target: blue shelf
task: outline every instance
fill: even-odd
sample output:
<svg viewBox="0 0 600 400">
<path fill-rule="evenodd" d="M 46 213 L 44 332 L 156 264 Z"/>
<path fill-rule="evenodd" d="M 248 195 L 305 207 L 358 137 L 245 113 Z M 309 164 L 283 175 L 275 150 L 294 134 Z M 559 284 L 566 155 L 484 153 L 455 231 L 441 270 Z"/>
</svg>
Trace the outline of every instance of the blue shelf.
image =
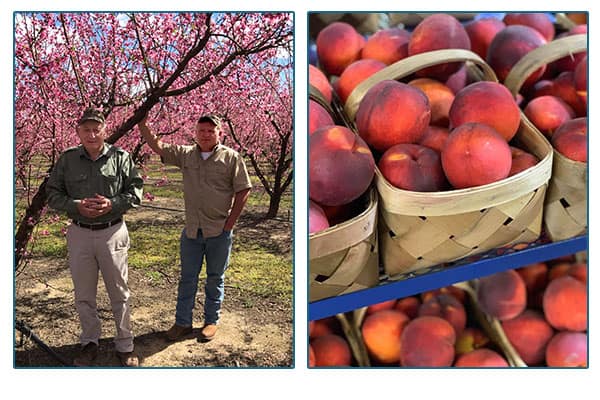
<svg viewBox="0 0 600 400">
<path fill-rule="evenodd" d="M 404 279 L 383 281 L 376 287 L 309 303 L 309 320 L 316 320 L 384 301 L 413 295 L 457 283 L 538 262 L 546 261 L 588 249 L 588 236 L 586 235 L 558 242 L 536 244 L 522 250 L 509 252 L 499 256 L 494 251 L 473 262 L 463 261 L 450 266 L 428 268 L 425 273 L 420 271 L 405 275 Z"/>
</svg>

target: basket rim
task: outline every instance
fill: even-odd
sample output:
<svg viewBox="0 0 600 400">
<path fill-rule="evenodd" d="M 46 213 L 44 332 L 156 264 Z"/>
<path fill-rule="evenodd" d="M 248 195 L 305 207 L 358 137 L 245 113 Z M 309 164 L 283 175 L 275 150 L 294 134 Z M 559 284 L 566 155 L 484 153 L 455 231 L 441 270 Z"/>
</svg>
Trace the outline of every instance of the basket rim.
<svg viewBox="0 0 600 400">
<path fill-rule="evenodd" d="M 309 234 L 309 256 L 318 252 L 319 258 L 353 246 L 363 241 L 376 232 L 377 215 L 378 205 L 378 195 L 376 189 L 371 185 L 368 190 L 369 194 L 369 203 L 365 210 L 355 217 L 321 231 Z M 332 234 L 344 240 L 332 240 Z M 357 226 L 364 227 L 357 230 Z"/>
</svg>

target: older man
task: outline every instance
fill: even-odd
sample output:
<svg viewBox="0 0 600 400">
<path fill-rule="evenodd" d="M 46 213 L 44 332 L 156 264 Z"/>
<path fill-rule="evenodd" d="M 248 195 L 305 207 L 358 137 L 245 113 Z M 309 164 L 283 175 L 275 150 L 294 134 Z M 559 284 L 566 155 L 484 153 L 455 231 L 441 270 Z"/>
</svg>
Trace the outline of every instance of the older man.
<svg viewBox="0 0 600 400">
<path fill-rule="evenodd" d="M 224 292 L 224 276 L 229 260 L 232 244 L 232 230 L 247 200 L 251 187 L 250 179 L 243 158 L 234 150 L 220 144 L 222 127 L 220 119 L 213 115 L 205 115 L 198 120 L 195 127 L 195 145 L 174 145 L 163 143 L 152 133 L 146 124 L 146 118 L 138 125 L 141 133 L 151 148 L 160 156 L 164 163 L 174 165 L 182 169 L 185 210 L 185 226 L 180 239 L 181 273 L 178 291 L 175 324 L 167 331 L 167 338 L 172 341 L 180 339 L 192 331 L 192 316 L 202 263 L 205 258 L 207 276 L 205 284 L 204 324 L 200 333 L 200 341 L 210 341 L 216 334 Z"/>
<path fill-rule="evenodd" d="M 66 212 L 72 220 L 66 235 L 70 269 L 75 291 L 75 304 L 79 315 L 82 331 L 80 337 L 82 348 L 72 362 L 77 366 L 90 366 L 94 364 L 98 350 L 98 343 L 101 333 L 101 322 L 98 316 L 96 300 L 99 270 L 102 275 L 111 304 L 117 332 L 114 339 L 117 355 L 122 365 L 127 367 L 138 366 L 140 362 L 133 352 L 134 347 L 130 315 L 127 259 L 130 242 L 127 228 L 122 216 L 129 208 L 139 205 L 141 201 L 143 182 L 128 153 L 105 142 L 106 128 L 104 115 L 98 110 L 87 108 L 77 122 L 76 131 L 81 144 L 65 151 L 58 160 L 47 183 L 48 203 L 52 208 Z"/>
</svg>

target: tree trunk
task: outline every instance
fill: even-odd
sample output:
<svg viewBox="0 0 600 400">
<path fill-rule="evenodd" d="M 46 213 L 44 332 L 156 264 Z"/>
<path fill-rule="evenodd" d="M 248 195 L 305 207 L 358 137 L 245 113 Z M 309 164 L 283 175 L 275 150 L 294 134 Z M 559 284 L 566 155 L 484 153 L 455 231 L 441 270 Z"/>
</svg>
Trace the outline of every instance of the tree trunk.
<svg viewBox="0 0 600 400">
<path fill-rule="evenodd" d="M 277 216 L 281 199 L 281 197 L 282 193 L 278 190 L 274 190 L 270 197 L 269 208 L 266 215 L 265 214 L 265 218 L 269 219 L 274 218 Z"/>
<path fill-rule="evenodd" d="M 39 187 L 37 192 L 34 196 L 31 203 L 27 208 L 24 216 L 20 223 L 16 234 L 15 235 L 15 269 L 17 269 L 24 254 L 27 245 L 31 237 L 33 230 L 40 218 L 42 211 L 46 205 L 47 197 L 46 190 L 45 188 L 49 177 L 46 177 Z"/>
</svg>

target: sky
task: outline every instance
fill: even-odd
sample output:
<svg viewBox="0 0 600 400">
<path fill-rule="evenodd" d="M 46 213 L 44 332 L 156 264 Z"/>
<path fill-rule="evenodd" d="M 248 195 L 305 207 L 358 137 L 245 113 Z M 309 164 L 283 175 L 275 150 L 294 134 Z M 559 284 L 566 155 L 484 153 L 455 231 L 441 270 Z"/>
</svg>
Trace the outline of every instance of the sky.
<svg viewBox="0 0 600 400">
<path fill-rule="evenodd" d="M 12 63 L 5 60 L 0 81 L 4 112 L 3 131 L 8 143 L 2 149 L 1 181 L 7 182 L 7 188 L 2 196 L 1 219 L 5 224 L 2 241 L 5 271 L 0 277 L 2 297 L 1 307 L 2 323 L 0 369 L 5 395 L 47 399 L 96 398 L 119 395 L 138 398 L 185 397 L 268 398 L 306 397 L 346 399 L 409 398 L 476 398 L 495 399 L 518 398 L 563 399 L 585 397 L 590 387 L 596 387 L 600 369 L 600 352 L 596 335 L 599 330 L 597 316 L 600 277 L 590 273 L 590 325 L 591 339 L 590 356 L 591 368 L 584 370 L 513 369 L 509 370 L 420 370 L 416 369 L 326 370 L 306 370 L 306 290 L 307 286 L 306 261 L 306 217 L 307 179 L 302 160 L 306 160 L 306 141 L 302 140 L 306 131 L 307 11 L 365 10 L 424 11 L 481 11 L 590 10 L 590 70 L 594 72 L 598 52 L 593 27 L 598 25 L 597 7 L 593 7 L 591 1 L 515 1 L 511 0 L 478 2 L 454 1 L 450 10 L 442 1 L 405 2 L 372 0 L 366 3 L 351 3 L 347 1 L 297 1 L 285 0 L 277 2 L 258 0 L 247 2 L 220 0 L 216 10 L 211 2 L 204 3 L 213 10 L 250 11 L 256 10 L 295 11 L 296 87 L 295 114 L 297 131 L 295 154 L 296 161 L 295 190 L 295 238 L 295 350 L 296 368 L 284 370 L 227 370 L 161 369 L 129 371 L 117 370 L 13 370 L 12 301 L 12 212 L 12 150 Z M 0 15 L 1 53 L 7 57 L 12 53 L 12 20 L 14 11 L 39 10 L 86 10 L 86 3 L 73 1 L 46 2 L 22 0 L 17 2 L 4 0 Z M 182 11 L 197 10 L 201 3 L 189 1 L 168 2 L 151 0 L 126 2 L 110 0 L 94 4 L 93 11 L 122 11 L 137 10 Z M 593 183 L 590 190 L 590 237 L 592 250 L 596 242 L 595 205 L 595 187 Z M 594 108 L 596 81 L 590 76 L 590 105 Z M 590 154 L 590 176 L 595 177 L 599 172 Z M 590 133 L 590 149 L 596 151 L 598 138 Z M 591 113 L 590 132 L 596 132 L 597 122 Z M 591 269 L 595 269 L 595 254 L 593 250 L 589 256 Z"/>
</svg>

